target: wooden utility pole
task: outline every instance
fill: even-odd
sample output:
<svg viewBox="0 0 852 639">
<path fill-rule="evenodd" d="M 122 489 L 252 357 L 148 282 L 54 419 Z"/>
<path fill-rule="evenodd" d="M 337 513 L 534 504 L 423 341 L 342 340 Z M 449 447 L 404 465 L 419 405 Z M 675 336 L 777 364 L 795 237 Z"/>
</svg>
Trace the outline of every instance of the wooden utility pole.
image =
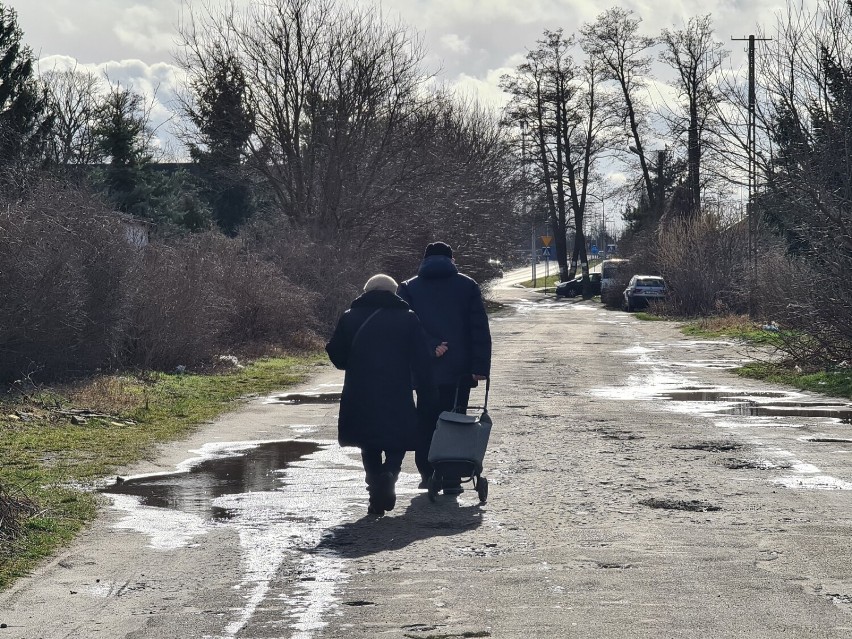
<svg viewBox="0 0 852 639">
<path fill-rule="evenodd" d="M 753 290 L 757 264 L 757 227 L 754 210 L 757 177 L 756 172 L 756 107 L 755 72 L 755 42 L 770 40 L 770 38 L 758 38 L 753 34 L 745 38 L 731 38 L 732 41 L 748 41 L 748 108 L 747 133 L 748 199 L 747 203 L 748 245 L 749 265 L 751 270 L 750 278 L 749 312 L 753 315 Z"/>
</svg>

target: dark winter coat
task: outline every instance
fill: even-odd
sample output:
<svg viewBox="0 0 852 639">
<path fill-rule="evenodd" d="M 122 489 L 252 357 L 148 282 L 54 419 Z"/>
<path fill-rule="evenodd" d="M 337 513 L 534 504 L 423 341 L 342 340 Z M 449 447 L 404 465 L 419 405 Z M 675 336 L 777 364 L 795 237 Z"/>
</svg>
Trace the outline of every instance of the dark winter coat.
<svg viewBox="0 0 852 639">
<path fill-rule="evenodd" d="M 456 384 L 461 380 L 469 380 L 473 374 L 489 377 L 490 371 L 492 343 L 488 320 L 479 285 L 471 278 L 460 273 L 449 257 L 437 255 L 425 258 L 422 262 L 417 276 L 402 283 L 397 294 L 407 302 L 418 316 L 429 339 L 430 352 L 433 356 L 433 371 L 435 383 L 439 385 Z M 448 349 L 442 357 L 434 357 L 435 347 L 446 341 Z"/>
<path fill-rule="evenodd" d="M 432 384 L 428 346 L 420 322 L 407 303 L 390 291 L 375 290 L 362 294 L 341 317 L 326 350 L 333 364 L 345 373 L 338 424 L 338 436 L 340 445 L 385 450 L 414 450 L 418 442 L 418 408 L 422 414 L 430 414 L 435 400 L 435 391 Z M 414 402 L 413 387 L 417 389 L 418 406 Z M 353 340 L 361 325 L 365 326 L 353 344 Z"/>
</svg>

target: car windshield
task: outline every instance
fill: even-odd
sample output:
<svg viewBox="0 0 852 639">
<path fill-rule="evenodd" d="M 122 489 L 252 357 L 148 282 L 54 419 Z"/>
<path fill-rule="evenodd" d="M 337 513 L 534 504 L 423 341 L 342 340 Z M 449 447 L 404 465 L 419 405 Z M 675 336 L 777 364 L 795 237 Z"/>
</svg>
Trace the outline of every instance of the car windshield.
<svg viewBox="0 0 852 639">
<path fill-rule="evenodd" d="M 641 287 L 662 288 L 666 287 L 662 279 L 656 278 L 640 278 L 636 280 L 636 286 Z"/>
</svg>

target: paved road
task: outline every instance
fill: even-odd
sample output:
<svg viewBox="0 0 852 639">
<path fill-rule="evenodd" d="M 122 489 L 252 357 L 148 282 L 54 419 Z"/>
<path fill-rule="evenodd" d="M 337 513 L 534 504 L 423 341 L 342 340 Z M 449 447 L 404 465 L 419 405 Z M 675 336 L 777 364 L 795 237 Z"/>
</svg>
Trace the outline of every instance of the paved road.
<svg viewBox="0 0 852 639">
<path fill-rule="evenodd" d="M 486 462 L 491 498 L 482 506 L 471 489 L 456 499 L 441 496 L 433 505 L 420 490 L 411 458 L 405 461 L 397 509 L 382 518 L 368 517 L 357 454 L 335 446 L 335 403 L 286 404 L 275 398 L 259 398 L 201 430 L 191 440 L 163 448 L 156 462 L 128 469 L 126 474 L 173 472 L 167 479 L 152 476 L 148 505 L 130 495 L 115 495 L 99 520 L 65 553 L 0 597 L 0 638 L 290 638 L 583 637 L 594 638 L 797 637 L 844 638 L 852 636 L 852 439 L 849 425 L 828 417 L 833 406 L 806 406 L 817 416 L 796 416 L 795 401 L 818 402 L 819 398 L 736 378 L 729 369 L 754 355 L 731 343 L 686 340 L 672 323 L 640 321 L 590 302 L 556 300 L 498 283 L 494 294 L 513 307 L 493 318 L 495 353 L 491 405 L 495 426 Z M 302 390 L 338 391 L 342 375 L 324 365 Z M 175 473 L 207 465 L 209 474 Z"/>
</svg>

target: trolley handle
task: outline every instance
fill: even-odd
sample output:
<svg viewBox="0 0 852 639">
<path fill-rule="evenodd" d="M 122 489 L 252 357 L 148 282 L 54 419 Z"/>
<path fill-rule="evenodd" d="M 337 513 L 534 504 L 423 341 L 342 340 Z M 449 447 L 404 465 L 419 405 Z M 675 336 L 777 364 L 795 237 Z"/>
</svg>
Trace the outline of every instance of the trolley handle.
<svg viewBox="0 0 852 639">
<path fill-rule="evenodd" d="M 480 409 L 487 412 L 487 407 L 488 399 L 490 388 L 490 376 L 485 378 L 486 389 L 485 392 L 484 404 L 481 407 L 468 405 L 467 408 L 470 409 Z M 458 398 L 460 383 L 457 383 L 453 412 L 458 408 Z"/>
</svg>

